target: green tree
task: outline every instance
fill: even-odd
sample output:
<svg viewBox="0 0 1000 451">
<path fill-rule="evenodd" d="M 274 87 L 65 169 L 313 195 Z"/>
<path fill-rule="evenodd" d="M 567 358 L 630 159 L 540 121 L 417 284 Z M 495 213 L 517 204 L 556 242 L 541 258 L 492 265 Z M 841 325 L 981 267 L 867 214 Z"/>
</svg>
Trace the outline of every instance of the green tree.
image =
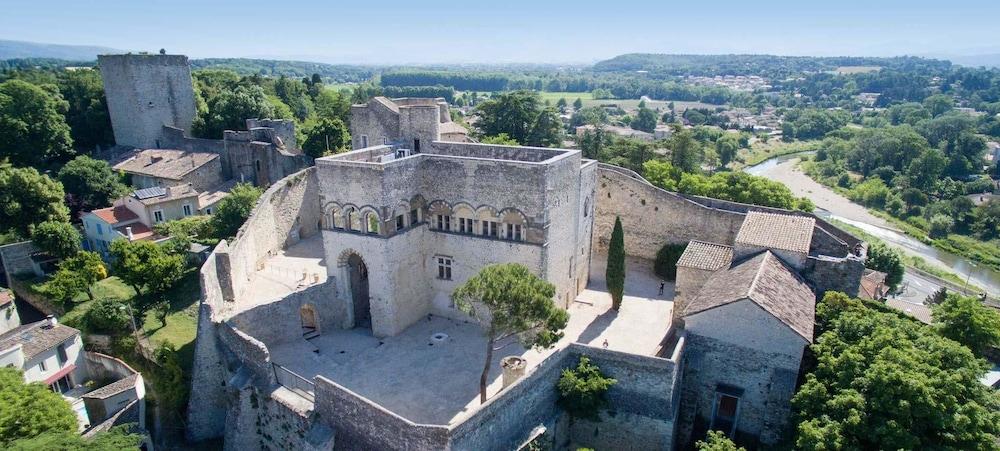
<svg viewBox="0 0 1000 451">
<path fill-rule="evenodd" d="M 517 264 L 497 264 L 487 266 L 456 289 L 451 296 L 457 307 L 480 322 L 487 337 L 485 362 L 480 381 L 480 402 L 486 402 L 488 378 L 494 352 L 511 343 L 510 338 L 517 338 L 526 348 L 537 347 L 544 348 L 551 347 L 561 338 L 568 319 L 568 313 L 554 304 L 555 286 L 533 274 L 524 266 Z"/>
<path fill-rule="evenodd" d="M 902 280 L 904 275 L 904 267 L 902 258 L 899 251 L 889 247 L 883 243 L 875 241 L 869 244 L 865 266 L 870 269 L 883 272 L 887 274 L 885 283 L 894 290 Z"/>
<path fill-rule="evenodd" d="M 950 111 L 954 108 L 954 101 L 953 97 L 945 94 L 937 94 L 927 97 L 923 102 L 923 107 L 928 111 L 929 111 L 932 117 L 938 117 Z"/>
<path fill-rule="evenodd" d="M 653 160 L 643 163 L 643 176 L 652 184 L 662 189 L 669 191 L 677 191 L 677 184 L 681 178 L 682 172 L 667 161 Z"/>
<path fill-rule="evenodd" d="M 978 380 L 986 371 L 985 361 L 978 360 L 968 348 L 938 335 L 933 329 L 899 312 L 869 305 L 840 293 L 828 292 L 817 306 L 817 337 L 811 349 L 815 357 L 815 367 L 808 372 L 792 403 L 797 412 L 798 422 L 795 447 L 805 450 L 856 449 L 996 449 L 1000 422 L 1000 397 Z"/>
<path fill-rule="evenodd" d="M 224 199 L 219 202 L 215 212 L 212 216 L 211 227 L 217 238 L 224 239 L 235 236 L 238 230 L 248 218 L 257 201 L 262 193 L 262 190 L 249 184 L 242 183 L 236 185 Z"/>
<path fill-rule="evenodd" d="M 63 70 L 58 76 L 58 84 L 60 93 L 67 103 L 68 107 L 65 113 L 65 118 L 68 125 L 73 142 L 79 149 L 92 149 L 96 146 L 109 146 L 115 143 L 114 137 L 100 72 L 95 69 Z"/>
<path fill-rule="evenodd" d="M 89 309 L 85 312 L 83 320 L 87 326 L 89 331 L 105 333 L 118 334 L 129 331 L 131 318 L 125 301 L 117 298 L 103 298 L 97 300 L 91 304 Z"/>
<path fill-rule="evenodd" d="M 350 120 L 350 111 L 351 103 L 348 97 L 333 89 L 326 88 L 322 90 L 316 98 L 315 103 L 316 114 L 318 118 L 339 119 L 345 124 L 349 124 Z"/>
<path fill-rule="evenodd" d="M 624 234 L 620 217 L 616 217 L 615 223 L 610 240 L 607 259 L 606 274 L 606 284 L 612 299 L 612 306 L 613 310 L 618 311 L 621 305 L 624 291 L 626 269 L 625 262 Z"/>
<path fill-rule="evenodd" d="M 565 109 L 568 105 L 567 101 L 565 97 L 562 97 L 558 99 L 556 106 L 558 108 L 561 110 Z"/>
<path fill-rule="evenodd" d="M 47 221 L 41 223 L 34 227 L 31 233 L 31 238 L 35 245 L 52 256 L 60 259 L 69 257 L 76 254 L 82 250 L 82 237 L 80 233 L 74 226 L 67 222 L 53 221 Z"/>
<path fill-rule="evenodd" d="M 476 127 L 480 134 L 487 136 L 493 136 L 505 133 L 511 138 L 521 143 L 530 143 L 529 135 L 538 121 L 538 116 L 542 110 L 540 98 L 537 92 L 529 91 L 514 91 L 499 94 L 490 99 L 479 104 L 476 110 L 480 120 L 476 122 Z"/>
<path fill-rule="evenodd" d="M 171 342 L 164 342 L 154 351 L 154 358 L 161 366 L 156 370 L 158 374 L 154 381 L 159 401 L 163 403 L 167 409 L 177 411 L 183 408 L 187 403 L 189 382 L 186 377 L 181 362 L 181 358 Z"/>
<path fill-rule="evenodd" d="M 608 377 L 601 372 L 599 367 L 591 362 L 587 356 L 581 355 L 576 367 L 564 369 L 557 384 L 557 388 L 559 392 L 558 405 L 565 410 L 574 418 L 584 419 L 597 421 L 601 410 L 606 408 L 608 404 L 606 393 L 609 388 L 617 383 L 616 379 Z"/>
<path fill-rule="evenodd" d="M 50 161 L 63 158 L 73 153 L 70 129 L 65 120 L 64 114 L 69 107 L 53 85 L 37 86 L 21 80 L 14 79 L 0 83 L 0 161 L 6 158 L 11 163 L 22 166 L 40 166 Z"/>
<path fill-rule="evenodd" d="M 144 439 L 142 435 L 130 432 L 135 425 L 129 424 L 124 424 L 103 432 L 99 432 L 87 439 L 75 431 L 46 432 L 31 438 L 17 440 L 10 443 L 8 449 L 12 451 L 27 451 L 48 450 L 71 451 L 118 451 L 138 448 Z"/>
<path fill-rule="evenodd" d="M 261 87 L 254 85 L 241 85 L 231 89 L 223 89 L 218 96 L 210 100 L 204 116 L 200 122 L 201 128 L 195 130 L 197 135 L 202 137 L 217 139 L 221 138 L 224 130 L 241 130 L 245 128 L 246 119 L 257 118 L 272 118 L 276 116 L 275 105 L 269 100 Z"/>
<path fill-rule="evenodd" d="M 932 306 L 932 313 L 933 323 L 941 335 L 958 342 L 971 349 L 976 355 L 983 356 L 988 349 L 1000 346 L 1000 314 L 994 308 L 984 305 L 981 300 L 975 297 L 965 296 L 954 293 L 948 293 L 942 303 Z"/>
<path fill-rule="evenodd" d="M 661 277 L 669 281 L 676 281 L 677 267 L 677 263 L 688 245 L 686 244 L 664 244 L 657 252 L 654 264 L 654 272 Z"/>
<path fill-rule="evenodd" d="M 109 250 L 113 260 L 112 267 L 115 275 L 127 284 L 131 286 L 140 294 L 144 285 L 150 293 L 163 293 L 182 278 L 184 270 L 184 257 L 180 255 L 171 255 L 165 249 L 150 241 L 129 241 L 121 239 L 112 242 Z"/>
<path fill-rule="evenodd" d="M 741 447 L 737 447 L 722 431 L 708 431 L 707 438 L 696 442 L 695 446 L 698 451 L 746 451 Z"/>
<path fill-rule="evenodd" d="M 671 153 L 671 164 L 684 172 L 700 172 L 700 167 L 702 160 L 702 150 L 700 145 L 694 138 L 692 132 L 688 130 L 675 125 L 670 139 L 668 143 Z"/>
<path fill-rule="evenodd" d="M 107 277 L 107 270 L 98 253 L 82 251 L 75 255 L 65 259 L 59 264 L 59 268 L 53 276 L 40 287 L 41 291 L 53 298 L 65 303 L 71 301 L 78 293 L 86 293 L 89 299 L 94 300 L 92 289 L 94 283 Z"/>
<path fill-rule="evenodd" d="M 582 99 L 578 97 L 574 100 L 573 105 L 573 106 L 575 110 L 579 110 L 583 108 L 583 104 Z"/>
<path fill-rule="evenodd" d="M 954 220 L 950 217 L 943 214 L 936 214 L 930 218 L 929 223 L 930 226 L 929 231 L 929 235 L 933 238 L 939 238 L 946 237 L 952 229 L 954 225 Z"/>
<path fill-rule="evenodd" d="M 556 109 L 550 108 L 543 108 L 537 115 L 535 119 L 527 138 L 526 145 L 541 147 L 555 147 L 560 146 L 565 135 L 562 122 Z"/>
<path fill-rule="evenodd" d="M 76 416 L 69 404 L 58 394 L 42 383 L 25 383 L 21 371 L 10 367 L 1 367 L 0 372 L 0 445 L 7 446 L 14 440 L 31 438 L 47 432 L 77 432 L 77 421 Z"/>
<path fill-rule="evenodd" d="M 122 183 L 120 176 L 114 172 L 107 162 L 82 155 L 75 158 L 62 167 L 58 173 L 58 178 L 67 194 L 67 202 L 74 213 L 101 208 L 109 205 L 114 201 L 128 192 L 128 187 Z"/>
<path fill-rule="evenodd" d="M 720 166 L 724 167 L 734 160 L 739 149 L 739 137 L 734 134 L 726 134 L 716 140 L 715 145 L 720 164 Z"/>
<path fill-rule="evenodd" d="M 13 232 L 22 237 L 29 237 L 31 229 L 36 225 L 46 221 L 68 222 L 69 218 L 68 210 L 63 201 L 64 194 L 62 185 L 45 175 L 39 174 L 35 168 L 16 168 L 0 163 L 0 232 L 5 233 Z"/>
<path fill-rule="evenodd" d="M 501 133 L 501 134 L 493 136 L 487 136 L 480 139 L 480 143 L 486 144 L 503 145 L 509 145 L 516 146 L 520 144 L 517 141 L 511 138 L 505 133 Z"/>
<path fill-rule="evenodd" d="M 649 133 L 653 133 L 657 124 L 657 114 L 652 110 L 644 106 L 639 108 L 636 118 L 630 124 L 631 128 Z"/>
<path fill-rule="evenodd" d="M 350 144 L 350 137 L 348 129 L 339 118 L 321 118 L 305 131 L 306 139 L 302 145 L 302 149 L 310 156 L 317 158 L 333 153 L 337 153 L 347 148 Z"/>
</svg>

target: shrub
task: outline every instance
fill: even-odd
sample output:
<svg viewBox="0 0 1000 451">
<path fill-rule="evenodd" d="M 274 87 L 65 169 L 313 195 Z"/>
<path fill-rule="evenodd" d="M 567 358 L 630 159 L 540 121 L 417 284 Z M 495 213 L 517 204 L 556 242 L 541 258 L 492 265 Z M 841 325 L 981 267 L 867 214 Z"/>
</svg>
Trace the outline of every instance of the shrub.
<svg viewBox="0 0 1000 451">
<path fill-rule="evenodd" d="M 705 441 L 698 440 L 695 445 L 698 451 L 745 451 L 745 449 L 741 447 L 737 447 L 723 432 L 717 431 L 710 431 L 709 430 Z"/>
<path fill-rule="evenodd" d="M 948 235 L 954 225 L 954 220 L 950 217 L 943 214 L 937 214 L 930 218 L 930 236 L 934 238 L 940 238 Z"/>
<path fill-rule="evenodd" d="M 605 395 L 608 389 L 618 381 L 605 376 L 596 365 L 592 364 L 589 358 L 581 355 L 577 367 L 564 369 L 558 382 L 557 387 L 559 394 L 558 404 L 575 418 L 598 420 L 600 411 L 608 405 Z"/>
<path fill-rule="evenodd" d="M 672 281 L 676 280 L 677 263 L 687 246 L 686 244 L 666 244 L 658 250 L 654 264 L 654 272 L 659 276 L 667 280 Z"/>
<path fill-rule="evenodd" d="M 101 332 L 113 334 L 121 333 L 125 333 L 130 330 L 130 321 L 128 309 L 124 300 L 113 298 L 103 298 L 94 302 L 84 316 L 84 321 L 90 331 L 95 332 Z"/>
<path fill-rule="evenodd" d="M 902 280 L 905 271 L 902 258 L 898 251 L 888 246 L 881 242 L 873 242 L 869 245 L 866 263 L 867 268 L 883 272 L 887 274 L 885 282 L 889 286 L 894 289 Z"/>
</svg>

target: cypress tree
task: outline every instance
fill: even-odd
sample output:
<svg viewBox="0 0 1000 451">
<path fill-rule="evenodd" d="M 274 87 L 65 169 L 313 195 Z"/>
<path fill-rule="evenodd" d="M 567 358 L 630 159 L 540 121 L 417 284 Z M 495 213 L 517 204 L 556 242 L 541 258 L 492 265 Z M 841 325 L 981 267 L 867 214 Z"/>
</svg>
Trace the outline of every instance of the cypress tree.
<svg viewBox="0 0 1000 451">
<path fill-rule="evenodd" d="M 624 235 L 620 217 L 616 217 L 615 225 L 612 233 L 609 247 L 606 271 L 606 281 L 609 292 L 612 297 L 612 308 L 617 312 L 621 305 L 623 295 L 625 279 L 625 260 Z"/>
</svg>

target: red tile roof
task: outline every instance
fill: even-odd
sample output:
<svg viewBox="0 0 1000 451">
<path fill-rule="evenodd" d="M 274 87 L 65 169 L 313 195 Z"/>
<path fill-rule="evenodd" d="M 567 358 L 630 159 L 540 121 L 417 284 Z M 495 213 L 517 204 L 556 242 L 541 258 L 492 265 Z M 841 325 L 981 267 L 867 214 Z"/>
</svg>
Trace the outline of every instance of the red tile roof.
<svg viewBox="0 0 1000 451">
<path fill-rule="evenodd" d="M 91 211 L 94 214 L 107 223 L 112 225 L 129 221 L 137 220 L 138 216 L 133 212 L 124 206 L 119 206 L 115 207 L 109 207 Z"/>
<path fill-rule="evenodd" d="M 141 223 L 136 223 L 125 226 L 116 227 L 115 230 L 128 237 L 127 229 L 129 226 L 132 230 L 134 241 L 141 240 L 154 236 L 155 232 L 145 225 Z"/>
</svg>

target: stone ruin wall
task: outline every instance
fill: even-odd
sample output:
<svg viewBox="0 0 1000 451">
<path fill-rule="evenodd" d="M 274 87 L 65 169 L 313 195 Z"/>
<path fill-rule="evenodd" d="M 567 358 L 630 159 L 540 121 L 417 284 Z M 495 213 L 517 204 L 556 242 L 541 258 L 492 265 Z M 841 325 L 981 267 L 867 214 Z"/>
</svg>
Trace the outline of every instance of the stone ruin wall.
<svg viewBox="0 0 1000 451">
<path fill-rule="evenodd" d="M 252 308 L 242 296 L 251 275 L 266 257 L 305 237 L 316 233 L 320 214 L 319 209 L 315 168 L 308 168 L 287 177 L 264 192 L 249 218 L 231 242 L 221 241 L 200 270 L 201 294 L 192 381 L 192 391 L 189 403 L 187 437 L 194 441 L 223 436 L 225 429 L 225 419 L 229 404 L 225 384 L 232 375 L 226 365 L 228 351 L 219 341 L 219 326 L 224 320 Z"/>
</svg>

